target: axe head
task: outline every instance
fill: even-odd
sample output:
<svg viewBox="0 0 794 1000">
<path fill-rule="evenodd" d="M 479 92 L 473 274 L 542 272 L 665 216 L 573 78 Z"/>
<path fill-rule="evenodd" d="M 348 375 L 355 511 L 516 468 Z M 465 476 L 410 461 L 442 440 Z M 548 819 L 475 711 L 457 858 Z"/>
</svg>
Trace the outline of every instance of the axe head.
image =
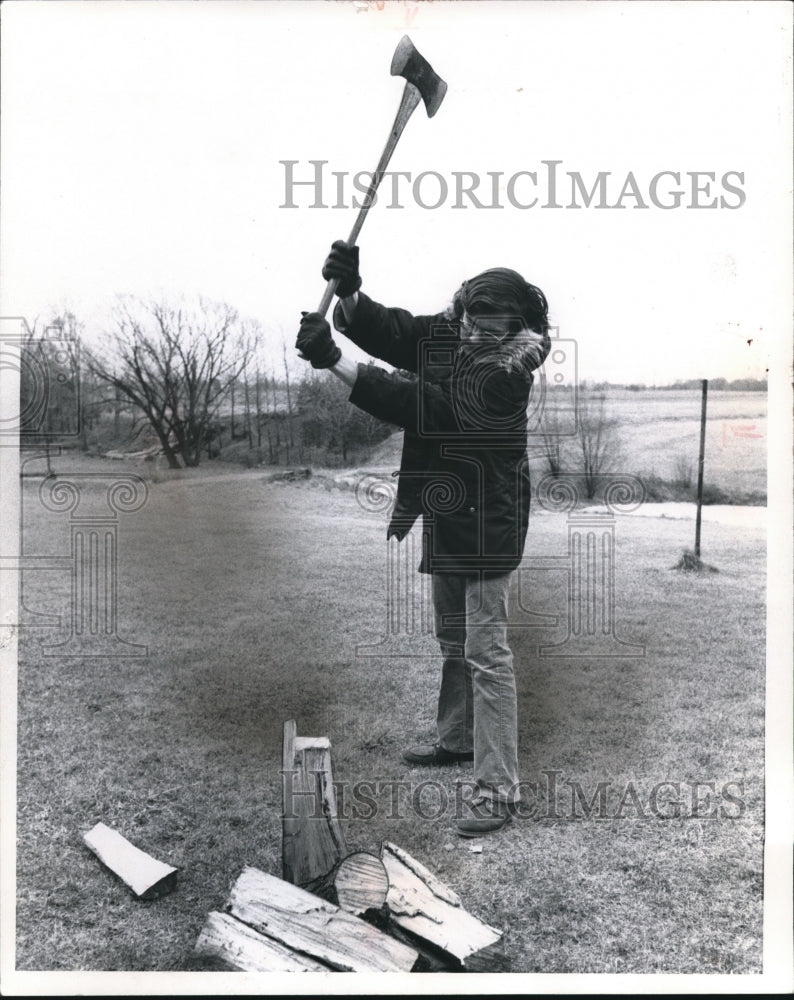
<svg viewBox="0 0 794 1000">
<path fill-rule="evenodd" d="M 432 117 L 441 105 L 448 86 L 435 72 L 432 67 L 414 46 L 410 38 L 406 35 L 400 41 L 394 53 L 391 65 L 391 75 L 400 75 L 417 88 L 425 104 L 428 117 Z"/>
</svg>

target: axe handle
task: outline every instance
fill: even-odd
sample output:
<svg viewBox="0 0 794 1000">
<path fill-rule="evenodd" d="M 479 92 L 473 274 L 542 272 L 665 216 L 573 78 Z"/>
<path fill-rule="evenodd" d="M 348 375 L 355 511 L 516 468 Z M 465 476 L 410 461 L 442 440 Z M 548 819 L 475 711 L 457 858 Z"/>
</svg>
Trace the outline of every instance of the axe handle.
<svg viewBox="0 0 794 1000">
<path fill-rule="evenodd" d="M 411 115 L 421 100 L 421 95 L 417 87 L 409 82 L 405 86 L 401 102 L 393 125 L 379 162 L 374 173 L 363 203 L 347 241 L 350 246 L 355 245 L 369 209 L 374 202 L 375 194 L 400 137 Z M 332 279 L 328 282 L 317 312 L 325 316 L 329 308 L 338 284 L 338 279 Z"/>
</svg>

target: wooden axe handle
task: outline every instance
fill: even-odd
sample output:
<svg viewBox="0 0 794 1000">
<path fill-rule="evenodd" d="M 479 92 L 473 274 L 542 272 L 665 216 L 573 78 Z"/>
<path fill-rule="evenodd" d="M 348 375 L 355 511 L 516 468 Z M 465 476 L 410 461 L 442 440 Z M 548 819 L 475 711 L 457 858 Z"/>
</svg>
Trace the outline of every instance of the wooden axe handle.
<svg viewBox="0 0 794 1000">
<path fill-rule="evenodd" d="M 422 99 L 417 87 L 408 82 L 405 87 L 400 105 L 388 139 L 356 220 L 347 241 L 348 245 L 353 246 L 356 242 L 380 182 L 400 137 L 411 115 Z M 330 279 L 317 310 L 324 317 L 329 308 L 338 284 L 338 279 Z"/>
</svg>

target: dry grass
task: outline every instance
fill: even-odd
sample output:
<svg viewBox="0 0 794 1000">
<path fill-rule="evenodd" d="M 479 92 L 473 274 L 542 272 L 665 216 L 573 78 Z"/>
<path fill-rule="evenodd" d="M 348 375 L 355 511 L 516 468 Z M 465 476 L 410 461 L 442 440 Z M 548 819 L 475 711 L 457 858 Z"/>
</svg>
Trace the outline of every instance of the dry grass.
<svg viewBox="0 0 794 1000">
<path fill-rule="evenodd" d="M 693 473 L 693 487 L 697 480 L 699 445 L 701 396 L 698 390 L 645 391 L 640 393 L 611 389 L 607 396 L 609 413 L 618 421 L 623 455 L 623 470 L 647 478 L 656 476 L 671 483 L 680 477 L 680 463 L 691 463 Z M 708 394 L 704 473 L 706 486 L 723 494 L 726 499 L 706 502 L 762 503 L 766 495 L 767 425 L 767 393 L 713 391 Z"/>
<path fill-rule="evenodd" d="M 707 525 L 702 556 L 721 571 L 710 577 L 676 573 L 670 568 L 690 540 L 690 522 L 624 518 L 617 522 L 617 619 L 620 638 L 646 646 L 646 656 L 634 659 L 553 659 L 538 657 L 538 645 L 562 640 L 565 627 L 513 631 L 520 704 L 521 778 L 539 783 L 537 812 L 484 841 L 480 855 L 454 836 L 453 792 L 471 774 L 460 766 L 422 774 L 399 760 L 404 742 L 431 735 L 438 678 L 435 659 L 355 658 L 355 645 L 381 638 L 385 628 L 383 519 L 361 511 L 351 493 L 308 484 L 267 484 L 261 471 L 215 476 L 198 471 L 153 483 L 146 508 L 123 518 L 120 528 L 120 635 L 149 648 L 147 659 L 60 659 L 43 657 L 40 642 L 54 642 L 64 631 L 26 629 L 20 653 L 17 967 L 29 970 L 195 969 L 191 951 L 206 912 L 221 905 L 231 882 L 246 863 L 280 875 L 280 763 L 282 722 L 293 716 L 302 735 L 330 735 L 337 781 L 373 783 L 373 808 L 347 799 L 344 828 L 351 849 L 393 839 L 456 888 L 470 911 L 505 929 L 514 972 L 760 972 L 761 959 L 763 801 L 764 549 L 761 531 Z M 181 869 L 176 893 L 154 903 L 138 903 L 83 847 L 80 836 L 98 820 L 115 827 L 138 845 Z M 28 481 L 25 543 L 27 552 L 68 553 L 66 517 L 43 512 Z M 24 598 L 29 611 L 67 613 L 69 598 L 67 573 L 27 572 Z M 543 515 L 532 520 L 527 557 L 566 553 L 565 515 Z M 570 819 L 568 778 L 592 795 L 599 782 L 609 782 L 608 816 Z M 539 611 L 564 612 L 562 576 L 543 572 L 532 577 L 531 604 Z M 663 781 L 680 782 L 684 816 L 662 820 L 646 808 L 653 787 Z M 715 783 L 716 816 L 691 817 L 692 782 Z M 428 777 L 450 797 L 446 811 L 424 797 L 417 808 L 411 794 Z M 558 771 L 558 819 L 552 818 L 543 794 L 548 771 Z M 648 814 L 644 818 L 630 802 L 616 819 L 617 800 L 630 782 Z M 718 797 L 727 782 L 742 782 L 741 809 Z M 394 780 L 404 782 L 397 817 L 392 806 Z"/>
</svg>

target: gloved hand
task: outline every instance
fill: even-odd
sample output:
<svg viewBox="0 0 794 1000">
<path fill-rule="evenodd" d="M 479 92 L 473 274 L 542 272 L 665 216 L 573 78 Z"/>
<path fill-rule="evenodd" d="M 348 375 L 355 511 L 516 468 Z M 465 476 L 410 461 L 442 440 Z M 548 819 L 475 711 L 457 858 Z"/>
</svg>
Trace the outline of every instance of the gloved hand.
<svg viewBox="0 0 794 1000">
<path fill-rule="evenodd" d="M 295 345 L 303 359 L 309 361 L 314 369 L 322 369 L 329 368 L 336 364 L 342 356 L 342 352 L 333 339 L 330 325 L 320 313 L 309 313 L 303 312 L 299 331 Z"/>
<path fill-rule="evenodd" d="M 352 295 L 361 288 L 362 282 L 359 272 L 359 246 L 350 247 L 345 241 L 339 240 L 332 244 L 331 250 L 323 265 L 322 274 L 325 280 L 338 279 L 339 283 L 335 292 L 341 299 Z"/>
</svg>

